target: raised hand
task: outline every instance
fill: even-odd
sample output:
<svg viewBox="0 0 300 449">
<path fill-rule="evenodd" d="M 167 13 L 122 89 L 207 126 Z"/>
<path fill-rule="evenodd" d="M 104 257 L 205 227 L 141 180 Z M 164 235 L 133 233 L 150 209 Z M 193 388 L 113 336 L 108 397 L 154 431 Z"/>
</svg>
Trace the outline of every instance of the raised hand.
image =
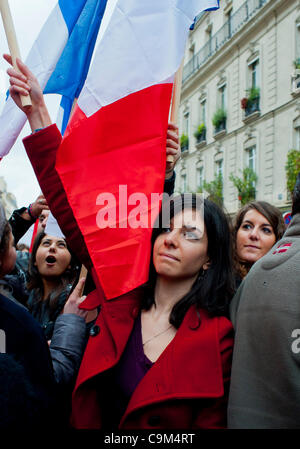
<svg viewBox="0 0 300 449">
<path fill-rule="evenodd" d="M 168 179 L 172 176 L 175 165 L 180 157 L 181 153 L 181 150 L 179 140 L 179 133 L 178 126 L 170 122 L 168 125 L 167 135 L 166 152 L 166 156 L 171 155 L 173 156 L 173 160 L 174 161 L 170 162 L 167 161 L 166 166 L 166 179 Z"/>
<path fill-rule="evenodd" d="M 16 70 L 12 67 L 7 70 L 9 77 L 10 87 L 9 91 L 13 100 L 20 109 L 26 114 L 32 129 L 32 131 L 39 128 L 43 128 L 51 124 L 51 120 L 44 102 L 43 93 L 36 78 L 24 63 L 18 58 L 16 61 L 20 72 Z M 30 95 L 32 103 L 32 106 L 23 107 L 20 100 L 20 94 L 26 96 Z M 10 55 L 4 53 L 3 58 L 12 66 L 12 59 Z"/>
<path fill-rule="evenodd" d="M 80 309 L 79 307 L 86 297 L 87 296 L 82 296 L 82 292 L 86 278 L 81 278 L 66 302 L 63 310 L 63 314 L 71 313 L 80 316 L 86 320 L 88 314 L 88 310 Z"/>
</svg>

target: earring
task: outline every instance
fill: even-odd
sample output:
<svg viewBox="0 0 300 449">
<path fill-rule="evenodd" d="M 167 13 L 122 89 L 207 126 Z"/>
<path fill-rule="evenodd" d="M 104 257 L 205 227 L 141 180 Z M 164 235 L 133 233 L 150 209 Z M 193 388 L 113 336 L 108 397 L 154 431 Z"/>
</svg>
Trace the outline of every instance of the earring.
<svg viewBox="0 0 300 449">
<path fill-rule="evenodd" d="M 198 282 L 202 282 L 205 277 L 206 273 L 206 269 L 205 271 L 202 267 L 201 269 L 198 276 L 197 281 Z"/>
</svg>

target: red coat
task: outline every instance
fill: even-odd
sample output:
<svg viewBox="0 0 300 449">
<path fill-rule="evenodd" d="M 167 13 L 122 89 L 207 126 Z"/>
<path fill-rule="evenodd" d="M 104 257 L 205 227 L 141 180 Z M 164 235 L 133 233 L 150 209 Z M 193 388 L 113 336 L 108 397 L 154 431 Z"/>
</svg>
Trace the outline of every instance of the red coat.
<svg viewBox="0 0 300 449">
<path fill-rule="evenodd" d="M 201 325 L 196 329 L 198 321 L 195 308 L 191 307 L 188 311 L 174 338 L 138 385 L 133 394 L 120 424 L 120 429 L 143 429 L 166 428 L 181 429 L 226 427 L 226 414 L 233 341 L 233 329 L 230 321 L 223 317 L 210 318 L 205 310 L 200 311 Z M 82 362 L 73 394 L 72 415 L 71 422 L 74 427 L 84 429 L 94 429 L 101 428 L 101 416 L 106 410 L 97 398 L 97 389 L 91 380 L 98 375 L 96 385 L 105 389 L 105 379 L 100 374 L 116 365 L 124 350 L 139 311 L 141 290 L 136 290 L 115 300 L 105 300 L 95 291 L 88 296 L 85 302 L 85 308 L 90 309 L 100 304 L 101 309 L 94 327 L 94 336 L 90 336 Z"/>
</svg>

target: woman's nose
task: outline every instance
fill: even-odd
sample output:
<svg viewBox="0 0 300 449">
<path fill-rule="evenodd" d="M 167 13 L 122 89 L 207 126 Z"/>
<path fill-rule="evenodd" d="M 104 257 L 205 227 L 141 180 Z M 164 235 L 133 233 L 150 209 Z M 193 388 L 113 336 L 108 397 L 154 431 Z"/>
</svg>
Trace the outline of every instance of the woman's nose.
<svg viewBox="0 0 300 449">
<path fill-rule="evenodd" d="M 55 243 L 52 243 L 50 246 L 49 251 L 54 252 L 56 251 L 56 248 Z"/>
<path fill-rule="evenodd" d="M 256 240 L 257 240 L 259 236 L 258 229 L 259 228 L 253 227 L 251 230 L 250 237 L 251 239 Z"/>
<path fill-rule="evenodd" d="M 176 247 L 178 244 L 178 231 L 177 229 L 173 229 L 172 231 L 166 234 L 165 238 L 165 242 L 164 242 L 166 246 L 172 246 Z"/>
</svg>

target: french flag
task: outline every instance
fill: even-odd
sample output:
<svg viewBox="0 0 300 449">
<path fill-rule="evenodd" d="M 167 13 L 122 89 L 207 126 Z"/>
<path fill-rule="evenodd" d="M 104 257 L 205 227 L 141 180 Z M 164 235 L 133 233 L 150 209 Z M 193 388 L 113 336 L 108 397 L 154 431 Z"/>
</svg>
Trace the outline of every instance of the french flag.
<svg viewBox="0 0 300 449">
<path fill-rule="evenodd" d="M 24 143 L 45 196 L 52 211 L 73 249 L 77 247 L 77 254 L 88 264 L 87 252 L 107 300 L 119 296 L 141 285 L 147 280 L 150 255 L 150 246 L 153 218 L 152 210 L 153 206 L 152 193 L 163 193 L 166 157 L 166 138 L 169 112 L 174 76 L 182 60 L 190 27 L 196 15 L 204 9 L 217 7 L 218 1 L 212 0 L 116 0 L 106 28 L 101 30 L 87 78 L 62 141 L 55 124 L 26 138 Z M 114 222 L 108 227 L 100 229 L 97 218 L 104 205 L 108 214 L 113 208 Z M 103 192 L 113 196 L 113 201 L 105 204 L 99 199 Z M 129 216 L 135 217 L 136 227 L 130 226 Z"/>
<path fill-rule="evenodd" d="M 106 8 L 107 0 L 59 0 L 39 34 L 26 60 L 26 64 L 35 75 L 44 93 L 53 93 L 62 95 L 61 110 L 59 116 L 58 124 L 63 134 L 68 122 L 74 99 L 78 97 L 86 78 L 98 33 L 101 22 Z M 17 108 L 9 96 L 0 117 L 0 159 L 9 152 L 20 133 L 26 121 L 26 115 Z"/>
</svg>

